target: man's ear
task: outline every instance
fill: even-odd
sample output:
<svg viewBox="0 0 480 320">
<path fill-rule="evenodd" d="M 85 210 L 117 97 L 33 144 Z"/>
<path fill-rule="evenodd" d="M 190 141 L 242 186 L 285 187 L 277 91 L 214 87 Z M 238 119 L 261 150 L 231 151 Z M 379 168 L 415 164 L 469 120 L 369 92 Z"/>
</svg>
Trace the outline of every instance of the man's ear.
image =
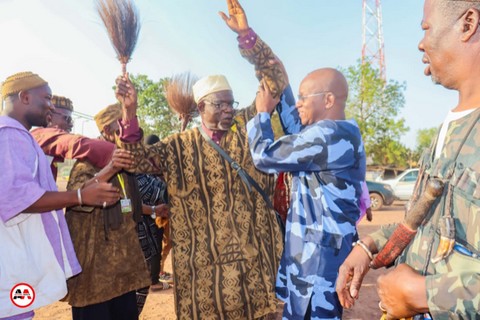
<svg viewBox="0 0 480 320">
<path fill-rule="evenodd" d="M 466 42 L 470 40 L 473 35 L 477 32 L 480 21 L 480 14 L 478 10 L 474 8 L 469 8 L 461 18 L 462 26 L 462 38 L 461 36 L 462 41 Z"/>
<path fill-rule="evenodd" d="M 102 132 L 103 133 L 107 135 L 110 135 L 111 133 L 111 129 L 109 125 L 104 125 Z"/>
<path fill-rule="evenodd" d="M 325 96 L 326 101 L 325 106 L 325 107 L 327 110 L 332 108 L 334 106 L 335 102 L 336 99 L 334 94 L 330 92 L 328 92 Z"/>
<path fill-rule="evenodd" d="M 200 101 L 197 105 L 197 107 L 199 111 L 199 113 L 203 113 L 205 108 L 205 104 L 204 101 Z"/>
<path fill-rule="evenodd" d="M 27 89 L 26 91 L 21 91 L 18 93 L 18 97 L 21 102 L 26 105 L 28 105 L 30 102 L 31 96 L 30 98 L 30 94 Z"/>
<path fill-rule="evenodd" d="M 47 126 L 51 126 L 52 124 L 52 116 L 53 115 L 49 114 L 46 116 Z"/>
</svg>

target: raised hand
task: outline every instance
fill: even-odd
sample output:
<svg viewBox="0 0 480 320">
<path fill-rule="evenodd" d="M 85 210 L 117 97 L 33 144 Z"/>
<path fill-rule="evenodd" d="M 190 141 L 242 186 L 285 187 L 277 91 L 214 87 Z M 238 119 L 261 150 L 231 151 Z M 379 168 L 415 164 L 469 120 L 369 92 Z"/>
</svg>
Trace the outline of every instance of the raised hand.
<svg viewBox="0 0 480 320">
<path fill-rule="evenodd" d="M 81 191 L 82 200 L 83 204 L 92 206 L 103 207 L 107 207 L 112 205 L 116 203 L 120 198 L 120 193 L 119 189 L 115 187 L 110 183 L 100 182 L 96 183 L 92 183 L 85 186 Z"/>
<path fill-rule="evenodd" d="M 259 90 L 257 93 L 255 104 L 258 113 L 263 112 L 267 112 L 271 114 L 275 108 L 279 101 L 279 98 L 274 98 L 269 88 L 264 79 L 262 79 L 259 86 Z"/>
<path fill-rule="evenodd" d="M 134 118 L 136 114 L 137 102 L 137 93 L 134 86 L 129 77 L 128 73 L 120 76 L 115 80 L 116 84 L 115 95 L 117 99 L 122 105 L 124 112 L 124 121 L 125 120 Z M 127 119 L 125 119 L 125 116 L 127 116 Z"/>
<path fill-rule="evenodd" d="M 238 0 L 227 0 L 228 9 L 229 17 L 223 11 L 218 13 L 225 22 L 229 28 L 240 36 L 244 36 L 248 33 L 249 27 L 246 15 L 243 9 Z"/>
</svg>

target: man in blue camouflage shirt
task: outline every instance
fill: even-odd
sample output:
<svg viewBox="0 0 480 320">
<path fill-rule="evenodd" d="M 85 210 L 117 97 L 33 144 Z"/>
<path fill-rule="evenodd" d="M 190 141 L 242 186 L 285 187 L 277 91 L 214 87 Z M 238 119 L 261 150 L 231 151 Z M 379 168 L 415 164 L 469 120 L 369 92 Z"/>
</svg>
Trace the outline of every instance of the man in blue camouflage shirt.
<svg viewBox="0 0 480 320">
<path fill-rule="evenodd" d="M 285 114 L 290 113 L 292 121 L 286 125 L 289 134 L 275 141 L 269 117 L 277 102 L 273 100 L 265 85 L 261 85 L 257 98 L 256 105 L 258 113 L 247 125 L 249 142 L 254 163 L 258 169 L 267 173 L 291 172 L 293 177 L 292 194 L 290 210 L 287 218 L 285 248 L 277 278 L 277 294 L 285 303 L 283 319 L 341 319 L 342 309 L 335 291 L 335 284 L 339 267 L 350 251 L 357 236 L 355 224 L 360 215 L 359 200 L 362 190 L 361 184 L 365 179 L 366 161 L 364 148 L 359 128 L 354 120 L 345 120 L 345 107 L 348 94 L 348 86 L 345 78 L 339 71 L 329 68 L 315 70 L 307 75 L 300 85 L 300 94 L 295 107 L 291 104 L 291 92 L 285 92 L 280 113 Z M 296 125 L 299 116 L 302 126 Z"/>
</svg>

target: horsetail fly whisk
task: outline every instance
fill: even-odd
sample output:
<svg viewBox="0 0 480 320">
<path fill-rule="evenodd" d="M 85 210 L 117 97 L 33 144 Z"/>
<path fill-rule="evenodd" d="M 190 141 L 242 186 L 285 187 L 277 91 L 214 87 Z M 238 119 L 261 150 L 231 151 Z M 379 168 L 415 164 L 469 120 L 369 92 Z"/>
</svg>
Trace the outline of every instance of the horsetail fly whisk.
<svg viewBox="0 0 480 320">
<path fill-rule="evenodd" d="M 108 35 L 120 62 L 122 66 L 122 74 L 126 74 L 126 65 L 130 60 L 137 43 L 141 25 L 139 19 L 138 11 L 132 0 L 96 0 L 97 10 L 107 30 Z"/>
<path fill-rule="evenodd" d="M 167 102 L 173 112 L 177 113 L 182 123 L 181 131 L 184 131 L 191 119 L 198 115 L 197 107 L 195 102 L 192 88 L 194 83 L 199 79 L 189 72 L 182 73 L 172 76 L 166 85 L 166 96 Z"/>
</svg>

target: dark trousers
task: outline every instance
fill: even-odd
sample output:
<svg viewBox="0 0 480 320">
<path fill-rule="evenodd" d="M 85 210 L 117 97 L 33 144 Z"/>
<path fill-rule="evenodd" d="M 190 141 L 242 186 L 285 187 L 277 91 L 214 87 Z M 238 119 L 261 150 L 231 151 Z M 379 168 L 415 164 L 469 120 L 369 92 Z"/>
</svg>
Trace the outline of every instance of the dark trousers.
<svg viewBox="0 0 480 320">
<path fill-rule="evenodd" d="M 159 253 L 155 255 L 154 254 L 148 262 L 150 268 L 151 284 L 158 284 L 159 282 L 159 276 L 161 268 L 162 246 L 164 228 L 159 228 L 157 231 L 157 244 L 159 249 Z"/>
<path fill-rule="evenodd" d="M 136 300 L 136 295 L 135 291 L 131 291 L 120 296 L 104 302 L 83 307 L 72 307 L 72 319 L 75 320 L 138 320 L 138 312 Z"/>
<path fill-rule="evenodd" d="M 151 284 L 153 285 L 159 283 L 160 266 L 161 260 L 161 253 L 152 256 L 148 263 L 150 267 Z"/>
</svg>

